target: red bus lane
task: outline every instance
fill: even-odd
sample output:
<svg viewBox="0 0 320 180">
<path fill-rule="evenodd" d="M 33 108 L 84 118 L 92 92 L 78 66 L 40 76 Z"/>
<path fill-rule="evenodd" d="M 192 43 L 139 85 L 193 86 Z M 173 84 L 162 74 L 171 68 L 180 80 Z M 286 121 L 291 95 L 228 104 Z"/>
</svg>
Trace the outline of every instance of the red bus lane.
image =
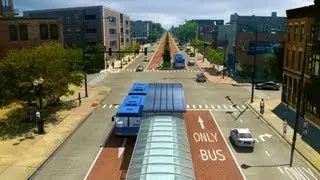
<svg viewBox="0 0 320 180">
<path fill-rule="evenodd" d="M 206 179 L 214 180 L 212 179 L 221 180 L 241 180 L 245 179 L 239 167 L 231 153 L 217 125 L 209 111 L 187 111 L 184 116 L 185 118 L 188 136 L 195 174 L 197 180 L 208 180 Z"/>
<path fill-rule="evenodd" d="M 150 61 L 151 61 L 148 67 L 148 70 L 152 70 L 157 68 L 161 65 L 163 50 L 164 50 L 165 42 L 166 39 L 165 38 L 166 36 L 164 35 L 161 40 L 156 51 Z"/>
<path fill-rule="evenodd" d="M 91 168 L 88 173 L 89 173 L 86 179 L 91 180 L 118 180 L 125 179 L 126 175 L 129 165 L 134 146 L 135 142 L 135 138 L 131 137 L 126 138 L 120 137 L 116 137 L 113 132 L 108 139 L 105 145 L 101 150 L 101 151 L 98 155 L 98 157 Z"/>
</svg>

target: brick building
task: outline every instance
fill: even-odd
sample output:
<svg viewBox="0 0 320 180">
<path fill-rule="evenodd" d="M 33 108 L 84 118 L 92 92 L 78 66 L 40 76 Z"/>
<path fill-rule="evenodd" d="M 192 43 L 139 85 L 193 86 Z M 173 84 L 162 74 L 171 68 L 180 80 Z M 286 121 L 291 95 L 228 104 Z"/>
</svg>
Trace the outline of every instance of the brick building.
<svg viewBox="0 0 320 180">
<path fill-rule="evenodd" d="M 253 72 L 253 68 L 254 56 L 240 51 L 236 51 L 236 56 L 238 60 L 237 66 L 238 64 L 237 70 L 240 72 L 246 72 L 249 76 Z M 273 45 L 278 43 L 282 43 L 284 39 L 284 33 L 278 33 L 274 34 L 263 32 L 258 32 L 257 35 L 257 40 L 259 45 L 259 42 L 265 42 L 270 45 L 270 51 Z M 251 32 L 239 32 L 237 36 L 237 47 L 241 49 L 246 52 L 250 51 L 249 50 L 249 43 L 255 41 L 255 33 Z M 263 54 L 265 53 L 256 56 L 256 75 L 257 79 L 263 79 L 264 77 L 263 73 L 264 71 L 264 56 L 268 54 L 269 53 Z M 273 54 L 271 50 L 269 54 Z"/>
<path fill-rule="evenodd" d="M 16 48 L 20 48 L 37 46 L 44 43 L 51 42 L 58 42 L 63 44 L 63 28 L 62 23 L 59 19 L 37 18 L 29 18 L 17 17 L 15 18 L 0 18 L 0 58 L 4 56 L 7 49 Z"/>
<path fill-rule="evenodd" d="M 288 24 L 288 31 L 286 34 L 286 38 L 284 60 L 283 85 L 282 102 L 289 104 L 289 106 L 295 109 L 297 105 L 297 99 L 298 95 L 297 93 L 301 78 L 303 65 L 305 62 L 305 68 L 304 83 L 304 87 L 306 83 L 312 83 L 309 78 L 312 76 L 319 76 L 320 74 L 319 68 L 320 60 L 320 27 L 319 29 L 320 21 L 320 5 L 312 5 L 310 6 L 287 10 Z M 304 106 L 301 106 L 302 113 L 310 120 L 320 125 L 320 110 L 315 107 L 310 101 L 311 97 L 308 96 L 308 94 L 304 94 Z"/>
</svg>

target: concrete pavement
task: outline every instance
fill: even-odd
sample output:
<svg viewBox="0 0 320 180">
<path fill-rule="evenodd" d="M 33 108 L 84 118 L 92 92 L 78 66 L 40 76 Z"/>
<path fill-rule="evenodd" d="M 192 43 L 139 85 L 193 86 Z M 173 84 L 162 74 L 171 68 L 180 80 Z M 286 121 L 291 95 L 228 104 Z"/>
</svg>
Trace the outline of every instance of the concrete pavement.
<svg viewBox="0 0 320 180">
<path fill-rule="evenodd" d="M 292 143 L 293 129 L 290 125 L 292 123 L 287 123 L 289 124 L 286 135 L 283 134 L 283 119 L 279 117 L 273 112 L 276 108 L 281 102 L 280 100 L 266 100 L 265 103 L 265 112 L 263 116 L 264 117 L 260 116 L 258 112 L 260 111 L 259 103 L 259 99 L 255 99 L 254 103 L 248 103 L 249 107 L 261 118 L 265 120 L 270 126 L 290 144 Z M 300 134 L 297 134 L 296 147 L 296 151 L 298 152 L 311 163 L 314 167 L 320 171 L 320 159 L 319 152 L 318 152 L 307 144 L 301 136 Z M 319 140 L 315 137 L 312 137 L 317 140 Z M 304 124 L 301 121 L 300 124 Z M 291 119 L 293 118 L 289 118 L 287 119 Z"/>
</svg>

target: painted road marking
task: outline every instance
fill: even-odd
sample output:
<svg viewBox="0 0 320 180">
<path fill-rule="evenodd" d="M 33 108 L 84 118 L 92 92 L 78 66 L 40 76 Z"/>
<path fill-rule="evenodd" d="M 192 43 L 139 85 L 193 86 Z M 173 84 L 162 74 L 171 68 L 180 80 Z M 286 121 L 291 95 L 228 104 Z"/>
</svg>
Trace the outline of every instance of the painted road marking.
<svg viewBox="0 0 320 180">
<path fill-rule="evenodd" d="M 218 108 L 221 109 L 220 105 L 218 105 Z"/>
<path fill-rule="evenodd" d="M 242 106 L 244 110 L 246 108 L 243 104 Z"/>
<path fill-rule="evenodd" d="M 202 106 L 200 105 L 199 104 L 199 108 L 202 109 Z"/>
<path fill-rule="evenodd" d="M 105 104 L 102 108 L 104 109 L 107 105 Z"/>
<path fill-rule="evenodd" d="M 234 108 L 231 104 L 230 107 L 230 108 Z"/>
<path fill-rule="evenodd" d="M 259 142 L 257 138 L 255 138 L 255 141 L 258 143 Z"/>
<path fill-rule="evenodd" d="M 188 111 L 184 114 L 187 130 L 188 139 L 190 147 L 191 155 L 193 163 L 196 179 L 202 180 L 207 179 L 222 179 L 243 180 L 245 179 L 232 154 L 223 136 L 219 128 L 210 112 L 211 111 L 203 110 L 201 111 Z M 199 124 L 199 120 L 203 122 L 204 130 Z"/>
<path fill-rule="evenodd" d="M 270 157 L 270 153 L 269 155 L 268 151 L 265 150 L 265 153 L 268 154 L 266 155 Z"/>
<path fill-rule="evenodd" d="M 193 106 L 194 110 L 196 107 L 194 104 Z"/>
<path fill-rule="evenodd" d="M 241 119 L 239 119 L 242 124 L 243 122 L 243 120 Z"/>
<path fill-rule="evenodd" d="M 204 121 L 202 120 L 200 116 L 198 117 L 198 121 L 201 127 L 201 129 L 205 129 L 204 125 Z"/>
<path fill-rule="evenodd" d="M 125 147 L 127 140 L 127 138 L 125 138 L 122 143 L 121 145 L 122 146 L 118 148 L 118 160 L 124 152 L 125 151 Z"/>
<path fill-rule="evenodd" d="M 188 109 L 190 108 L 189 105 L 186 105 Z"/>
<path fill-rule="evenodd" d="M 205 107 L 206 109 L 210 109 L 209 108 L 206 104 Z"/>
<path fill-rule="evenodd" d="M 110 108 L 114 105 L 110 105 L 109 108 Z"/>
<path fill-rule="evenodd" d="M 118 108 L 119 105 L 115 105 L 115 108 Z"/>
<path fill-rule="evenodd" d="M 318 176 L 317 178 L 313 171 L 309 168 L 301 167 L 278 167 L 279 171 L 283 174 L 284 174 L 288 176 L 293 180 L 318 180 L 319 178 Z"/>
<path fill-rule="evenodd" d="M 268 137 L 269 139 L 273 136 L 272 135 L 265 133 L 266 134 L 259 135 L 259 137 L 261 140 L 261 141 L 265 142 L 265 141 L 264 137 Z"/>
<path fill-rule="evenodd" d="M 210 106 L 214 109 L 216 108 L 212 105 Z"/>
<path fill-rule="evenodd" d="M 226 110 L 227 108 L 227 106 L 225 105 L 223 105 Z"/>
</svg>

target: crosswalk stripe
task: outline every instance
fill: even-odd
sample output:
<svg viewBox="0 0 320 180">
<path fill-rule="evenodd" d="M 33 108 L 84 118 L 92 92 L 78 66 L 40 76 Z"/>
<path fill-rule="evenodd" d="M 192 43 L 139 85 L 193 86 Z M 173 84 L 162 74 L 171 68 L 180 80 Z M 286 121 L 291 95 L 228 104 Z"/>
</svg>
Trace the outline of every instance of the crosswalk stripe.
<svg viewBox="0 0 320 180">
<path fill-rule="evenodd" d="M 240 109 L 238 105 L 236 106 L 239 110 Z"/>
<path fill-rule="evenodd" d="M 246 107 L 243 105 L 242 106 L 245 110 Z"/>
<path fill-rule="evenodd" d="M 230 104 L 230 108 L 233 108 L 232 104 L 231 106 Z"/>
<path fill-rule="evenodd" d="M 218 108 L 221 109 L 220 105 L 218 105 Z"/>
<path fill-rule="evenodd" d="M 115 108 L 118 108 L 118 105 L 116 105 Z"/>
<path fill-rule="evenodd" d="M 212 105 L 211 106 L 214 110 L 215 107 Z"/>
<path fill-rule="evenodd" d="M 196 106 L 194 105 L 192 105 L 195 110 Z"/>
<path fill-rule="evenodd" d="M 188 109 L 189 109 L 189 105 L 186 105 Z"/>
<path fill-rule="evenodd" d="M 113 106 L 111 105 L 108 107 L 111 108 Z"/>
<path fill-rule="evenodd" d="M 209 108 L 206 104 L 205 107 L 206 109 L 210 109 Z"/>
<path fill-rule="evenodd" d="M 199 104 L 199 108 L 202 109 L 202 106 L 200 105 Z"/>
<path fill-rule="evenodd" d="M 226 110 L 227 108 L 227 106 L 225 105 L 223 105 Z"/>
</svg>

